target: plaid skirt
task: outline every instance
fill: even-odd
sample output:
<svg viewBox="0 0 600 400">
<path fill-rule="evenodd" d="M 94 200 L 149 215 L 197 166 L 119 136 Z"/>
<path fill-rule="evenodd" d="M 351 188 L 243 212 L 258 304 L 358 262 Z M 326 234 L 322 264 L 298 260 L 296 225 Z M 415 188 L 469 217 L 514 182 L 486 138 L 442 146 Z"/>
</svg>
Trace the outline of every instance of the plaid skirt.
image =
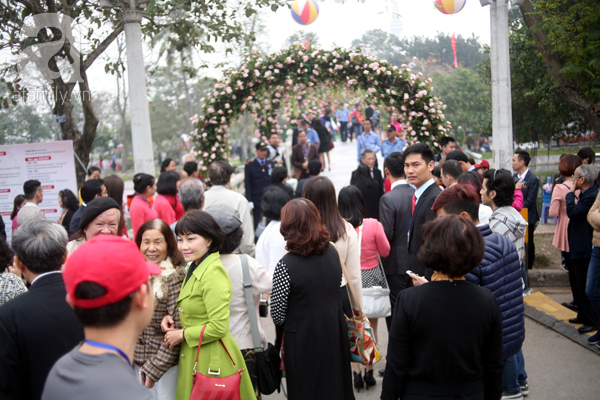
<svg viewBox="0 0 600 400">
<path fill-rule="evenodd" d="M 361 270 L 362 288 L 370 288 L 376 286 L 380 286 L 383 288 L 388 289 L 387 285 L 386 280 L 381 267 L 377 266 L 370 269 Z"/>
</svg>

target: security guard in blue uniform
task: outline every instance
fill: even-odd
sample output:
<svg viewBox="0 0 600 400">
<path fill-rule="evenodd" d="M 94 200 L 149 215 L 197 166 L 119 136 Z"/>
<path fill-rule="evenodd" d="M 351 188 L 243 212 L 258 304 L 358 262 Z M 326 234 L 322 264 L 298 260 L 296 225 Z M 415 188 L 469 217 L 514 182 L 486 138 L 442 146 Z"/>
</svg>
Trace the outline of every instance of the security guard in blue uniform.
<svg viewBox="0 0 600 400">
<path fill-rule="evenodd" d="M 245 165 L 245 187 L 246 197 L 253 211 L 254 221 L 255 230 L 261 219 L 261 201 L 263 189 L 272 184 L 270 177 L 272 169 L 275 167 L 275 162 L 267 158 L 268 152 L 268 143 L 262 141 L 256 144 L 256 157 L 253 161 L 249 162 Z"/>
</svg>

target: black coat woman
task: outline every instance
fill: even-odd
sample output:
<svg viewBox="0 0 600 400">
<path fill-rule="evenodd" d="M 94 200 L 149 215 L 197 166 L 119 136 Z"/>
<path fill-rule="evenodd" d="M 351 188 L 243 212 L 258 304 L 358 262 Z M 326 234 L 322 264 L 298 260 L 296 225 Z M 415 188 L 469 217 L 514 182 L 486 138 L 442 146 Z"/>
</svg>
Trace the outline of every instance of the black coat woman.
<svg viewBox="0 0 600 400">
<path fill-rule="evenodd" d="M 484 239 L 475 225 L 465 218 L 457 216 L 446 216 L 425 224 L 421 247 L 416 257 L 422 266 L 435 270 L 430 283 L 404 290 L 399 294 L 392 318 L 381 399 L 386 400 L 448 400 L 452 399 L 473 400 L 497 400 L 501 398 L 503 386 L 502 333 L 502 320 L 499 306 L 490 290 L 466 281 L 464 275 L 479 265 L 483 258 L 485 246 Z"/>
<path fill-rule="evenodd" d="M 288 253 L 280 260 L 274 272 L 271 308 L 273 321 L 279 327 L 283 327 L 283 338 L 284 360 L 289 400 L 354 400 L 352 385 L 348 339 L 340 292 L 342 273 L 340 258 L 336 249 L 329 241 L 329 235 L 314 204 L 306 199 L 300 198 L 288 202 L 282 210 L 280 231 L 287 242 Z"/>
</svg>

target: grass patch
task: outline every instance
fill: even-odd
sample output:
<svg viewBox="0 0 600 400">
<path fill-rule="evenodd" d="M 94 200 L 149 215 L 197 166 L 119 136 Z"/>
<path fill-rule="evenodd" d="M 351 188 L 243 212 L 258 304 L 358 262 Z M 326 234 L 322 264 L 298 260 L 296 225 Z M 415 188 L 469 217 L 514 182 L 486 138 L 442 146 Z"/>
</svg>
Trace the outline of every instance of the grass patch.
<svg viewBox="0 0 600 400">
<path fill-rule="evenodd" d="M 539 267 L 546 267 L 550 266 L 551 261 L 549 256 L 545 254 L 537 252 L 536 251 L 535 262 Z"/>
</svg>

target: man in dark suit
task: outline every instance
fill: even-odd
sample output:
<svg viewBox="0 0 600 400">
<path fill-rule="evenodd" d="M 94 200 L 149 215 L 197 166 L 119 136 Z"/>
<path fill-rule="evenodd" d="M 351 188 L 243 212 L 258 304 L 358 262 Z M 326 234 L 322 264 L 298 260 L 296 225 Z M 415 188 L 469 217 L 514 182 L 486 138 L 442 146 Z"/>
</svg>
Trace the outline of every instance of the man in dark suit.
<svg viewBox="0 0 600 400">
<path fill-rule="evenodd" d="M 318 151 L 315 145 L 308 142 L 306 133 L 304 130 L 300 130 L 298 134 L 298 143 L 292 148 L 291 163 L 293 167 L 292 177 L 299 180 L 308 177 L 308 163 L 312 161 L 318 161 L 319 159 Z"/>
<path fill-rule="evenodd" d="M 424 276 L 429 280 L 432 274 L 432 270 L 424 270 L 417 260 L 417 254 L 420 248 L 421 244 L 422 229 L 424 224 L 438 217 L 431 209 L 434 202 L 441 189 L 435 183 L 432 173 L 434 166 L 434 153 L 428 145 L 421 143 L 417 143 L 408 147 L 404 153 L 404 167 L 408 183 L 415 187 L 415 192 L 413 195 L 411 205 L 412 215 L 408 233 L 408 247 L 409 269 L 415 273 Z"/>
<path fill-rule="evenodd" d="M 361 156 L 361 162 L 356 170 L 352 172 L 350 185 L 356 186 L 361 192 L 364 198 L 366 208 L 367 218 L 373 218 L 379 220 L 379 204 L 381 197 L 384 193 L 383 178 L 380 170 L 375 166 L 376 156 L 374 150 L 365 150 Z"/>
<path fill-rule="evenodd" d="M 390 254 L 382 260 L 384 269 L 390 290 L 390 299 L 393 311 L 398 295 L 403 290 L 413 285 L 411 279 L 405 272 L 409 268 L 406 256 L 407 250 L 407 241 L 411 212 L 411 201 L 415 190 L 406 182 L 404 170 L 404 159 L 401 152 L 393 152 L 384 159 L 384 169 L 386 176 L 391 183 L 391 190 L 380 198 L 380 220 L 390 245 Z M 392 316 L 385 318 L 389 330 L 391 326 Z"/>
<path fill-rule="evenodd" d="M 312 161 L 308 162 L 308 169 L 310 176 L 306 178 L 299 180 L 296 189 L 295 198 L 302 197 L 303 190 L 307 182 L 312 178 L 319 175 L 321 171 L 322 167 L 322 163 L 316 159 Z"/>
<path fill-rule="evenodd" d="M 374 150 L 365 150 L 361 156 L 361 163 L 366 165 L 370 169 L 371 177 L 376 180 L 381 187 L 383 187 L 383 182 L 384 178 L 383 178 L 381 170 L 378 169 L 376 165 L 376 156 Z M 350 185 L 354 185 L 356 182 L 356 176 L 357 170 L 352 172 Z"/>
<path fill-rule="evenodd" d="M 528 270 L 532 268 L 534 262 L 535 256 L 534 231 L 540 219 L 537 208 L 537 199 L 539 188 L 539 178 L 532 172 L 528 168 L 531 158 L 528 152 L 523 150 L 519 150 L 514 153 L 512 164 L 512 168 L 515 173 L 513 177 L 517 180 L 522 182 L 526 185 L 521 189 L 523 195 L 524 203 L 523 207 L 528 209 L 527 258 L 527 264 Z"/>
<path fill-rule="evenodd" d="M 35 219 L 24 224 L 13 234 L 12 245 L 15 253 L 14 264 L 31 284 L 29 291 L 19 296 L 0 307 L 0 373 L 0 398 L 4 400 L 15 400 L 40 399 L 48 373 L 56 361 L 84 339 L 83 327 L 76 319 L 74 313 L 65 300 L 66 294 L 65 286 L 60 269 L 66 258 L 67 233 L 62 226 L 45 219 Z"/>
<path fill-rule="evenodd" d="M 249 162 L 245 165 L 245 192 L 249 205 L 253 212 L 254 222 L 254 229 L 256 229 L 261 218 L 261 200 L 264 188 L 272 184 L 270 176 L 275 164 L 272 160 L 267 159 L 268 149 L 268 144 L 262 141 L 255 145 L 256 153 L 256 157 L 253 161 Z"/>
</svg>

